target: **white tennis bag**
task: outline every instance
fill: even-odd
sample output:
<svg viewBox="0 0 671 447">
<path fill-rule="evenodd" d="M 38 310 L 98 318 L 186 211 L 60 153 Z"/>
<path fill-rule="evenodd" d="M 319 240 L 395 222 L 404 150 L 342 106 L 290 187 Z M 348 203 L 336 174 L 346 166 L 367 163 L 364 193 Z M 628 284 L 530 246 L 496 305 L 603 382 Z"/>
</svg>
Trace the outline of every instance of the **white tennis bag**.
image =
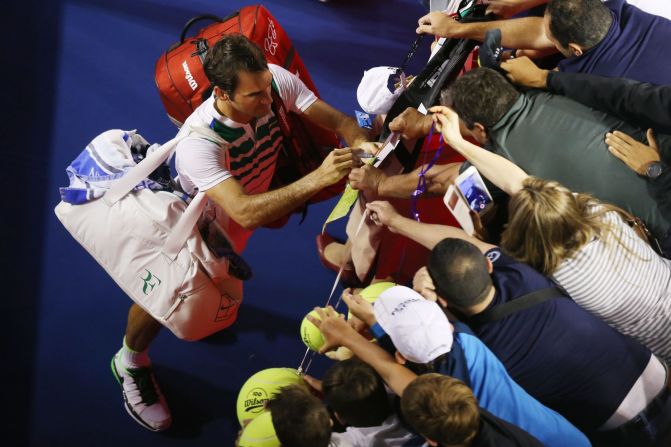
<svg viewBox="0 0 671 447">
<path fill-rule="evenodd" d="M 242 298 L 242 281 L 228 275 L 228 261 L 212 253 L 201 236 L 196 224 L 207 202 L 205 193 L 198 193 L 188 206 L 181 197 L 171 192 L 146 189 L 133 190 L 173 153 L 178 142 L 191 132 L 208 133 L 206 137 L 221 142 L 220 138 L 208 129 L 183 129 L 180 133 L 111 183 L 111 188 L 100 198 L 77 205 L 61 201 L 55 209 L 57 217 L 76 240 L 89 252 L 131 299 L 180 338 L 187 340 L 197 340 L 223 329 L 235 321 Z"/>
</svg>

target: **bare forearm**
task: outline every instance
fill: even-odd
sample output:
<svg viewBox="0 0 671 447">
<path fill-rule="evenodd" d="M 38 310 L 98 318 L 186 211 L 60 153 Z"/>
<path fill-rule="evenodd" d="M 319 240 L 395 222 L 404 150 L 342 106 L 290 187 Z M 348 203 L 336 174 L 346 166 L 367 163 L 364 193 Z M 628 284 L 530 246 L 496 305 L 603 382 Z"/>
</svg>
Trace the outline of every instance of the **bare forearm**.
<svg viewBox="0 0 671 447">
<path fill-rule="evenodd" d="M 339 124 L 336 129 L 336 133 L 342 137 L 349 147 L 356 148 L 362 143 L 370 141 L 370 134 L 368 130 L 360 127 L 354 118 L 342 114 Z"/>
<path fill-rule="evenodd" d="M 505 158 L 492 152 L 471 143 L 465 140 L 462 140 L 453 145 L 454 149 L 464 156 L 467 160 L 477 168 L 479 172 L 507 194 L 512 196 L 522 188 L 523 181 L 529 176 L 523 170 L 513 163 Z"/>
<path fill-rule="evenodd" d="M 472 239 L 461 229 L 444 225 L 430 224 L 423 223 L 398 215 L 391 220 L 389 227 L 391 231 L 406 237 L 420 244 L 430 250 L 443 239 L 448 238 L 456 238 L 470 240 Z"/>
<path fill-rule="evenodd" d="M 480 22 L 460 24 L 454 28 L 454 35 L 449 37 L 467 38 L 479 41 L 484 41 L 485 35 L 488 30 L 497 28 L 501 30 L 502 40 L 502 45 L 509 48 L 530 49 L 535 49 L 540 50 L 554 47 L 551 41 L 545 36 L 543 24 L 543 19 L 538 17 L 528 17 L 524 18 L 486 22 Z"/>
<path fill-rule="evenodd" d="M 418 179 L 417 175 L 419 171 L 416 170 L 407 174 L 402 174 L 383 177 L 378 186 L 378 195 L 382 197 L 393 198 L 408 198 L 416 188 Z"/>
<path fill-rule="evenodd" d="M 304 116 L 313 123 L 325 129 L 335 132 L 346 141 L 348 146 L 355 148 L 360 144 L 369 140 L 369 131 L 360 127 L 355 119 L 343 113 L 321 100 L 317 100 L 309 107 L 304 112 Z"/>
<path fill-rule="evenodd" d="M 207 192 L 209 198 L 219 205 L 232 219 L 245 228 L 252 229 L 283 217 L 301 205 L 319 191 L 328 185 L 319 178 L 319 170 L 316 170 L 290 185 L 274 190 L 258 194 L 245 194 L 240 186 L 235 184 L 225 185 L 219 188 L 215 187 Z"/>
<path fill-rule="evenodd" d="M 355 337 L 348 337 L 344 344 L 348 348 L 360 359 L 371 366 L 381 376 L 384 381 L 397 395 L 401 396 L 406 387 L 416 378 L 415 374 L 395 361 L 392 356 L 376 344 L 369 341 L 360 336 Z"/>
</svg>

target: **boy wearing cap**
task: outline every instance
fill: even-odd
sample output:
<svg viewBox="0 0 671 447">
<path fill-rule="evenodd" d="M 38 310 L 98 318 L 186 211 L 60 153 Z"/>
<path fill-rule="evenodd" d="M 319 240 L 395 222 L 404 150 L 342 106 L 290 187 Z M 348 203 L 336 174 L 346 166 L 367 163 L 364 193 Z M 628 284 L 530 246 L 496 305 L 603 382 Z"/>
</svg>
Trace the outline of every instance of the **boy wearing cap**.
<svg viewBox="0 0 671 447">
<path fill-rule="evenodd" d="M 395 286 L 382 293 L 372 308 L 362 298 L 344 292 L 343 299 L 354 314 L 369 326 L 382 345 L 387 334 L 395 346 L 397 360 L 422 372 L 437 372 L 459 379 L 472 388 L 480 406 L 500 418 L 522 428 L 549 446 L 590 446 L 589 442 L 584 435 L 556 412 L 543 406 L 512 380 L 499 360 L 464 325 L 457 323 L 453 328 L 442 310 L 436 303 L 428 301 L 411 289 L 401 286 Z M 400 365 L 380 347 L 367 341 L 353 330 L 345 329 L 338 325 L 338 334 L 329 333 L 329 326 L 321 323 L 321 329 L 327 339 L 327 345 L 324 352 L 337 344 L 351 349 L 355 355 L 375 368 L 392 390 L 400 395 L 415 375 Z M 320 324 L 316 319 L 311 319 L 316 325 Z"/>
</svg>

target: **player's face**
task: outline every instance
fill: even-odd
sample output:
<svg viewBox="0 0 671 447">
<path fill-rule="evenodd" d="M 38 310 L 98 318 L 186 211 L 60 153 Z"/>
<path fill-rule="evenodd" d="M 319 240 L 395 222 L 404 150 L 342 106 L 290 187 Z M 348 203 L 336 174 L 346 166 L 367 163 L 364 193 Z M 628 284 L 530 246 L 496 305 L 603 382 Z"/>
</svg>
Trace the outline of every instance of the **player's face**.
<svg viewBox="0 0 671 447">
<path fill-rule="evenodd" d="M 240 71 L 238 74 L 238 85 L 230 101 L 232 106 L 239 112 L 254 118 L 260 118 L 270 113 L 272 101 L 271 91 L 272 75 L 268 69 L 262 72 L 254 72 Z"/>
</svg>

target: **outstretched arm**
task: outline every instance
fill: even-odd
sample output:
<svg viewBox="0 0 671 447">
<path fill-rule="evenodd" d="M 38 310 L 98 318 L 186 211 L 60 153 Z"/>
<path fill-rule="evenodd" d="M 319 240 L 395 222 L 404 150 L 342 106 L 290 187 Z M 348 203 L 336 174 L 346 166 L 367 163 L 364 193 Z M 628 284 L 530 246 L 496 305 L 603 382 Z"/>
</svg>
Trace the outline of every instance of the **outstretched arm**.
<svg viewBox="0 0 671 447">
<path fill-rule="evenodd" d="M 515 194 L 522 189 L 524 180 L 529 176 L 522 169 L 502 156 L 477 146 L 463 139 L 459 130 L 459 117 L 453 110 L 443 106 L 437 106 L 430 109 L 435 113 L 434 117 L 439 125 L 444 139 L 478 169 L 481 174 L 510 196 Z"/>
<path fill-rule="evenodd" d="M 475 245 L 484 253 L 497 246 L 492 245 L 470 236 L 461 229 L 449 226 L 423 223 L 404 217 L 397 213 L 391 204 L 385 201 L 374 201 L 366 205 L 371 214 L 371 219 L 378 225 L 384 225 L 388 227 L 390 231 L 399 234 L 417 242 L 430 250 L 442 240 L 446 238 L 456 238 L 465 240 Z"/>
<path fill-rule="evenodd" d="M 493 13 L 499 17 L 506 18 L 511 17 L 529 9 L 548 2 L 548 0 L 486 0 L 483 2 L 488 4 L 487 13 Z"/>
<path fill-rule="evenodd" d="M 352 169 L 348 179 L 353 188 L 373 193 L 381 197 L 402 198 L 408 198 L 417 187 L 418 175 L 427 166 L 423 165 L 408 173 L 388 176 L 380 169 L 367 164 L 359 168 Z M 425 175 L 427 185 L 426 196 L 444 195 L 448 185 L 452 183 L 457 176 L 461 163 L 451 163 L 444 165 L 434 165 Z"/>
<path fill-rule="evenodd" d="M 651 127 L 662 133 L 671 133 L 671 86 L 650 84 L 622 78 L 611 78 L 582 73 L 557 72 L 540 69 L 528 57 L 519 57 L 502 63 L 501 68 L 507 72 L 507 76 L 512 82 L 522 86 L 547 90 L 552 93 L 563 95 L 590 107 L 614 115 L 631 124 L 644 128 Z"/>
<path fill-rule="evenodd" d="M 343 113 L 323 101 L 318 99 L 302 113 L 311 122 L 336 133 L 343 138 L 350 147 L 365 149 L 375 154 L 377 150 L 370 150 L 375 144 L 370 142 L 370 134 L 368 130 L 360 127 L 354 118 Z"/>
<path fill-rule="evenodd" d="M 528 17 L 516 19 L 481 22 L 462 23 L 441 12 L 432 12 L 420 18 L 418 22 L 419 26 L 416 31 L 419 34 L 425 33 L 435 35 L 440 37 L 473 39 L 482 42 L 488 30 L 497 28 L 501 30 L 503 46 L 509 48 L 529 49 L 542 50 L 555 48 L 554 44 L 546 37 L 542 17 Z"/>
<path fill-rule="evenodd" d="M 342 318 L 338 317 L 337 313 L 330 306 L 325 309 L 315 308 L 321 319 L 317 319 L 308 315 L 309 320 L 319 328 L 325 340 L 325 344 L 319 352 L 324 353 L 340 346 L 344 346 L 351 350 L 355 355 L 374 369 L 397 395 L 401 396 L 406 387 L 416 378 L 415 374 L 395 361 L 392 356 L 374 343 L 370 342 L 358 333 Z"/>
</svg>

